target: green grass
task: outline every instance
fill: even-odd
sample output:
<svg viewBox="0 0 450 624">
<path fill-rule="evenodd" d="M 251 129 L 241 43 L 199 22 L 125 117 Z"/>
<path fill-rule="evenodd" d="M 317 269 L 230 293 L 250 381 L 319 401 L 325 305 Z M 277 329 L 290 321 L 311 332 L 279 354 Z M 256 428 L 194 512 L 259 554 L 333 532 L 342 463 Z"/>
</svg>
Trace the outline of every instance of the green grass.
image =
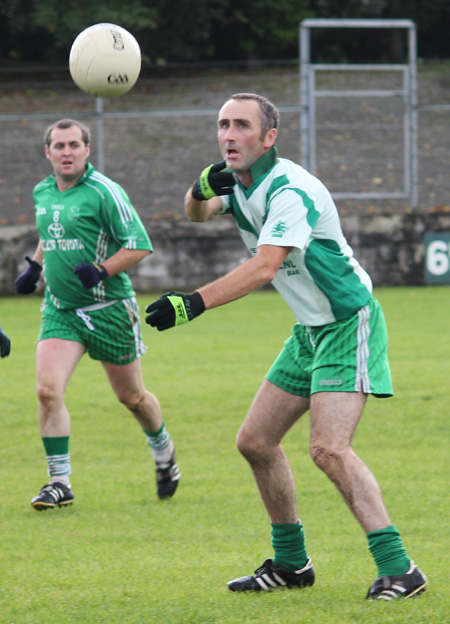
<svg viewBox="0 0 450 624">
<path fill-rule="evenodd" d="M 294 319 L 277 294 L 267 290 L 210 312 L 189 325 L 160 334 L 145 325 L 143 331 L 149 349 L 143 360 L 146 385 L 159 396 L 170 432 L 175 440 L 183 477 L 174 499 L 161 502 L 156 498 L 151 457 L 142 432 L 123 407 L 116 402 L 99 364 L 84 358 L 75 373 L 66 396 L 72 419 L 71 450 L 76 501 L 72 508 L 36 513 L 28 502 L 46 481 L 46 466 L 37 424 L 34 384 L 34 345 L 39 323 L 39 298 L 3 298 L 0 302 L 0 323 L 12 340 L 12 355 L 0 363 L 2 373 L 0 519 L 0 624 L 110 624 L 244 624 L 268 622 L 287 624 L 424 624 L 449 622 L 450 604 L 448 589 L 449 570 L 448 489 L 449 462 L 448 390 L 450 375 L 450 322 L 447 287 L 380 289 L 376 294 L 384 306 L 390 332 L 390 356 L 397 396 L 388 400 L 370 399 L 355 439 L 355 449 L 376 473 L 393 520 L 400 529 L 408 552 L 427 573 L 430 583 L 429 590 L 417 599 L 389 604 L 366 603 L 363 596 L 377 574 L 362 532 L 325 476 L 313 465 L 308 455 L 309 422 L 305 417 L 287 437 L 284 445 L 296 474 L 300 512 L 317 575 L 316 586 L 304 591 L 283 591 L 260 595 L 234 595 L 226 589 L 226 581 L 252 571 L 271 553 L 270 526 L 247 466 L 235 448 L 235 435 L 261 379 L 287 337 Z M 156 296 L 139 297 L 142 308 Z"/>
</svg>

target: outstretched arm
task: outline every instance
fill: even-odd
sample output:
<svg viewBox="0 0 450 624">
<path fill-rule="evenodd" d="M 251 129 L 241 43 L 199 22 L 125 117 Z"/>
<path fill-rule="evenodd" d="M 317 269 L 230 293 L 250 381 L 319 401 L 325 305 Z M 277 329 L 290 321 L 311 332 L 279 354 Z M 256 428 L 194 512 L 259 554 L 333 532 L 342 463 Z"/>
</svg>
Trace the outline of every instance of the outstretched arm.
<svg viewBox="0 0 450 624">
<path fill-rule="evenodd" d="M 147 316 L 145 322 L 161 331 L 171 327 L 189 322 L 206 310 L 223 305 L 240 298 L 261 287 L 273 279 L 289 252 L 292 248 L 267 245 L 262 245 L 258 250 L 257 254 L 223 277 L 201 288 L 197 291 L 189 295 L 174 291 L 165 294 L 146 308 Z"/>
<path fill-rule="evenodd" d="M 238 299 L 260 288 L 273 280 L 291 249 L 290 247 L 285 247 L 269 245 L 263 245 L 258 248 L 257 254 L 226 275 L 198 290 L 205 304 L 205 310 L 217 307 Z"/>
</svg>

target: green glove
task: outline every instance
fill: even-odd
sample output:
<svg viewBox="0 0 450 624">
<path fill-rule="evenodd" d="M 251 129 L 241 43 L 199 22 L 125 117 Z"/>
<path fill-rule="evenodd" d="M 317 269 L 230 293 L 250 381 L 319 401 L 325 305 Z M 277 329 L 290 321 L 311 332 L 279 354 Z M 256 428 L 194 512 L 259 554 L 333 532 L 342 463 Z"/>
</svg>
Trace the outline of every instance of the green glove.
<svg viewBox="0 0 450 624">
<path fill-rule="evenodd" d="M 226 167 L 226 161 L 224 160 L 216 164 L 212 164 L 203 170 L 198 179 L 194 184 L 192 188 L 192 194 L 194 198 L 200 201 L 207 200 L 216 196 L 232 194 L 236 181 L 232 172 L 223 171 Z"/>
<path fill-rule="evenodd" d="M 150 315 L 145 318 L 146 323 L 156 328 L 160 331 L 189 322 L 204 312 L 205 306 L 201 295 L 197 292 L 190 294 L 185 294 L 175 291 L 167 293 L 151 304 L 147 306 L 146 311 Z"/>
</svg>

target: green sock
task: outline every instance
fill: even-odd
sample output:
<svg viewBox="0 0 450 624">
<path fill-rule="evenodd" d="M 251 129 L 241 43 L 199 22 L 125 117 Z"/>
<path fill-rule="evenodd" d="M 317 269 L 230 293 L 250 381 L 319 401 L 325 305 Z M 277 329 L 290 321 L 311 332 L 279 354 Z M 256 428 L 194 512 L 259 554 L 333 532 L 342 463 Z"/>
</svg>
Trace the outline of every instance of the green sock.
<svg viewBox="0 0 450 624">
<path fill-rule="evenodd" d="M 296 524 L 284 524 L 272 523 L 272 543 L 275 553 L 273 562 L 289 570 L 297 570 L 302 568 L 306 563 L 308 557 L 305 544 L 305 537 L 302 524 L 299 520 Z"/>
<path fill-rule="evenodd" d="M 400 575 L 407 572 L 410 565 L 410 560 L 403 545 L 399 532 L 395 526 L 391 525 L 385 529 L 379 531 L 369 532 L 367 536 L 370 551 L 378 568 L 378 576 Z"/>
<path fill-rule="evenodd" d="M 71 467 L 69 451 L 69 436 L 62 436 L 60 437 L 43 437 L 42 439 L 47 459 L 48 469 L 48 475 L 56 480 L 59 476 L 64 478 L 62 480 L 68 481 L 68 475 L 71 474 Z"/>
</svg>

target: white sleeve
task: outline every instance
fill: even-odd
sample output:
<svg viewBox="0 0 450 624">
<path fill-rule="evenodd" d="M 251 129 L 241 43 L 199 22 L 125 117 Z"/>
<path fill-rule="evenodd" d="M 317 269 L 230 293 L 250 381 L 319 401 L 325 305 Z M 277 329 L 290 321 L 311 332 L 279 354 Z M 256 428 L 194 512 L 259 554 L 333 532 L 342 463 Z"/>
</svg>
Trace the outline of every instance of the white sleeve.
<svg viewBox="0 0 450 624">
<path fill-rule="evenodd" d="M 294 188 L 284 188 L 271 199 L 266 220 L 261 230 L 258 240 L 258 245 L 271 245 L 292 247 L 302 251 L 309 239 L 313 228 L 319 216 L 318 212 L 313 201 L 302 192 Z"/>
</svg>

